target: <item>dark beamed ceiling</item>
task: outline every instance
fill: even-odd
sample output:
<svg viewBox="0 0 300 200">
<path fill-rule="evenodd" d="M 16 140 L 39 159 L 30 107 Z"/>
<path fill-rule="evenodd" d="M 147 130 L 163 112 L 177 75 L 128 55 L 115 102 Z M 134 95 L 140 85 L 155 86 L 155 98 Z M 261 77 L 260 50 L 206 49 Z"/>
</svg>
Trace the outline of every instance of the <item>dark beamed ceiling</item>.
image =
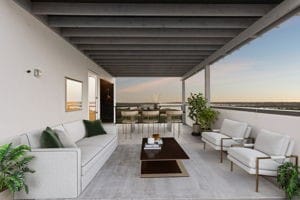
<svg viewBox="0 0 300 200">
<path fill-rule="evenodd" d="M 181 0 L 109 0 L 86 0 L 32 0 L 30 9 L 32 14 L 43 20 L 48 26 L 55 30 L 81 51 L 115 77 L 128 76 L 172 76 L 181 77 L 231 40 L 276 6 L 281 0 L 215 0 L 211 1 Z"/>
</svg>

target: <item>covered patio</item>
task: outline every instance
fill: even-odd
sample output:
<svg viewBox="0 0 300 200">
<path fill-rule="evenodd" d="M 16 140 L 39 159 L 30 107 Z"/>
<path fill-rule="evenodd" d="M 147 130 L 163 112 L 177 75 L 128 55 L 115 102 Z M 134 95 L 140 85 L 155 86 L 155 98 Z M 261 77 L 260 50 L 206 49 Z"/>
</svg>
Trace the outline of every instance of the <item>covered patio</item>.
<svg viewBox="0 0 300 200">
<path fill-rule="evenodd" d="M 12 32 L 17 33 L 19 25 L 26 34 L 24 41 L 8 49 L 10 59 L 14 48 L 21 49 L 18 55 L 25 51 L 24 46 L 32 44 L 32 59 L 28 59 L 27 51 L 23 59 L 13 59 L 15 66 L 21 66 L 20 60 L 26 60 L 22 69 L 26 75 L 12 71 L 11 75 L 18 74 L 17 80 L 26 79 L 29 83 L 22 91 L 31 90 L 25 103 L 29 108 L 18 117 L 25 119 L 28 113 L 34 115 L 15 129 L 9 128 L 3 129 L 15 136 L 17 132 L 27 133 L 34 128 L 59 124 L 73 130 L 74 120 L 83 121 L 89 114 L 89 75 L 93 74 L 96 86 L 100 86 L 100 78 L 109 81 L 114 92 L 106 91 L 114 110 L 113 123 L 109 124 L 109 131 L 118 130 L 112 138 L 114 143 L 105 157 L 91 162 L 94 166 L 89 167 L 90 161 L 86 162 L 85 174 L 81 174 L 81 149 L 78 149 L 77 142 L 81 143 L 86 151 L 90 151 L 90 144 L 82 142 L 86 138 L 83 132 L 74 141 L 76 152 L 72 158 L 80 160 L 73 169 L 75 176 L 67 180 L 75 180 L 69 193 L 62 190 L 58 193 L 76 199 L 226 199 L 285 199 L 285 193 L 277 186 L 275 178 L 261 178 L 260 191 L 255 191 L 255 176 L 250 175 L 239 167 L 234 166 L 234 171 L 230 172 L 231 162 L 224 158 L 224 163 L 219 163 L 219 153 L 212 148 L 203 149 L 204 144 L 200 137 L 191 136 L 191 124 L 187 123 L 187 80 L 199 72 L 204 71 L 204 96 L 210 106 L 221 113 L 213 128 L 220 128 L 225 118 L 248 123 L 252 127 L 251 138 L 255 138 L 261 129 L 271 129 L 295 138 L 296 145 L 294 151 L 296 155 L 300 154 L 300 138 L 295 130 L 299 130 L 299 111 L 268 111 L 262 109 L 240 108 L 233 109 L 225 106 L 216 106 L 211 103 L 211 65 L 259 37 L 300 12 L 300 0 L 204 0 L 200 1 L 194 0 L 111 0 L 27 0 L 14 0 L 17 5 L 9 3 L 2 6 L 22 13 L 16 15 L 6 12 L 8 16 L 12 15 L 10 23 L 19 20 Z M 179 77 L 181 86 L 179 108 L 183 114 L 182 134 L 175 138 L 191 159 L 183 161 L 189 174 L 189 177 L 155 178 L 140 178 L 141 161 L 140 156 L 142 138 L 147 136 L 137 129 L 132 129 L 132 137 L 126 137 L 117 118 L 116 85 L 115 79 L 122 77 Z M 81 108 L 74 113 L 60 108 L 64 106 L 61 99 L 66 99 L 66 86 L 61 86 L 68 77 L 73 77 L 81 83 Z M 100 117 L 101 111 L 100 88 L 94 95 L 95 119 Z M 33 65 L 41 66 L 43 73 L 39 76 L 29 77 Z M 165 130 L 158 125 L 158 132 L 165 137 L 173 137 L 172 129 Z M 38 187 L 37 194 L 43 196 L 57 196 L 43 192 Z M 11 98 L 21 101 L 11 105 L 23 103 L 21 94 L 18 98 L 10 94 Z M 14 35 L 7 31 L 4 35 L 12 41 Z M 42 96 L 43 100 L 32 101 L 31 96 Z M 10 126 L 15 117 L 10 113 Z M 48 106 L 48 97 L 54 106 Z M 101 154 L 94 154 L 90 159 L 95 158 Z M 81 179 L 85 176 L 84 188 Z M 89 139 L 96 147 L 97 142 Z M 138 108 L 137 116 L 143 110 Z M 58 158 L 64 163 L 64 156 Z M 35 18 L 28 24 L 30 17 Z M 110 145 L 103 144 L 103 149 Z M 47 81 L 44 86 L 42 81 Z"/>
</svg>

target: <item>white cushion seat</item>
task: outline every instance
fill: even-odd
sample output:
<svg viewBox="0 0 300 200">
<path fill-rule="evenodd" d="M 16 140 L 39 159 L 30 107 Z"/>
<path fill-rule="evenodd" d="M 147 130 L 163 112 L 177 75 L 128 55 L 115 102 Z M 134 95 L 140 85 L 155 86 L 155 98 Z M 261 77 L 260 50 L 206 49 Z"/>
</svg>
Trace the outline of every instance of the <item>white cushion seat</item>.
<svg viewBox="0 0 300 200">
<path fill-rule="evenodd" d="M 219 133 L 213 132 L 203 132 L 202 135 L 203 139 L 204 139 L 213 144 L 217 146 L 221 146 L 221 139 L 224 138 L 230 138 L 230 137 Z M 226 147 L 231 147 L 231 145 L 236 144 L 238 144 L 238 142 L 233 140 L 227 139 L 225 140 L 223 140 L 223 146 Z"/>
<path fill-rule="evenodd" d="M 268 157 L 268 155 L 262 152 L 252 149 L 240 147 L 233 147 L 228 150 L 228 154 L 232 157 L 237 160 L 242 164 L 250 168 L 255 169 L 256 169 L 256 158 L 259 157 Z M 276 171 L 280 163 L 275 161 L 276 160 L 269 159 L 259 160 L 259 169 L 262 170 L 269 170 Z"/>
<path fill-rule="evenodd" d="M 90 161 L 106 146 L 116 137 L 117 137 L 116 134 L 109 133 L 109 134 L 100 135 L 86 138 L 84 138 L 77 142 L 76 144 L 81 150 L 81 157 L 82 161 L 81 165 L 84 166 Z"/>
<path fill-rule="evenodd" d="M 116 134 L 110 133 L 107 134 L 99 135 L 91 137 L 87 137 L 80 140 L 76 143 L 77 146 L 81 148 L 81 147 L 88 146 L 100 146 L 104 147 L 105 146 L 115 137 L 116 137 Z"/>
</svg>

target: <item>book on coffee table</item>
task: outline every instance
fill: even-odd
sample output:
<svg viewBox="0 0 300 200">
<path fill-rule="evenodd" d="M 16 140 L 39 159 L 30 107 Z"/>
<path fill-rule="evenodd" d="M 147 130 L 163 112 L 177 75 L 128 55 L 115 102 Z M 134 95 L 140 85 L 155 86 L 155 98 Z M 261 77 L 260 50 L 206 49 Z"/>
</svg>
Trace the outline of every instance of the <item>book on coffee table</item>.
<svg viewBox="0 0 300 200">
<path fill-rule="evenodd" d="M 158 144 L 145 144 L 144 149 L 161 149 L 160 145 Z"/>
</svg>

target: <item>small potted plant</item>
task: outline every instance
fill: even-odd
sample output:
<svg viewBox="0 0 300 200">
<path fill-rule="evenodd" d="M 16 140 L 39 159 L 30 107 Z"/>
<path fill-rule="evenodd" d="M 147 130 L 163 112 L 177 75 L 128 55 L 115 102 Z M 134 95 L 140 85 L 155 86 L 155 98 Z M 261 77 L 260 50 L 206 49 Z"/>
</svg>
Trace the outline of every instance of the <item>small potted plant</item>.
<svg viewBox="0 0 300 200">
<path fill-rule="evenodd" d="M 33 158 L 33 156 L 26 156 L 26 152 L 30 151 L 30 147 L 26 145 L 20 145 L 16 147 L 12 147 L 12 144 L 6 144 L 0 147 L 0 200 L 13 200 L 13 194 L 24 189 L 28 194 L 28 187 L 25 182 L 25 173 L 33 173 L 34 171 L 28 168 L 28 164 Z"/>
<path fill-rule="evenodd" d="M 192 135 L 202 136 L 201 135 L 202 130 L 207 130 L 211 129 L 211 126 L 213 122 L 217 119 L 218 112 L 214 110 L 207 105 L 207 101 L 204 97 L 202 93 L 195 94 L 191 93 L 190 97 L 188 98 L 189 110 L 189 117 L 195 122 L 193 125 L 193 130 Z"/>
<path fill-rule="evenodd" d="M 279 185 L 285 192 L 288 199 L 291 200 L 295 197 L 300 195 L 300 184 L 299 169 L 294 164 L 290 162 L 287 162 L 282 165 L 278 167 L 278 170 L 277 181 Z"/>
</svg>

